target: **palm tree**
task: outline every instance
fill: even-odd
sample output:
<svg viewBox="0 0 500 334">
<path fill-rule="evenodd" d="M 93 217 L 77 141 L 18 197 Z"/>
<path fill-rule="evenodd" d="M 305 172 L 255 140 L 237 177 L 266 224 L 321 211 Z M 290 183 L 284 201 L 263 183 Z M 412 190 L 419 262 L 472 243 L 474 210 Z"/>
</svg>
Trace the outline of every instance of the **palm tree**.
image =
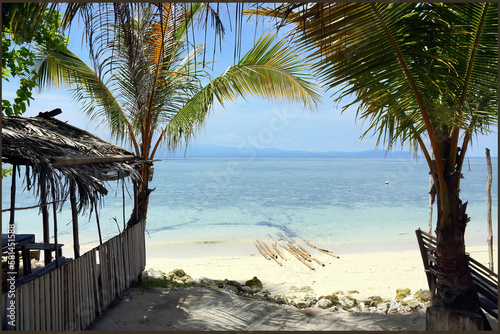
<svg viewBox="0 0 500 334">
<path fill-rule="evenodd" d="M 64 85 L 72 88 L 74 98 L 83 103 L 84 111 L 92 118 L 104 119 L 108 125 L 112 135 L 132 146 L 137 156 L 151 162 L 161 145 L 166 145 L 170 150 L 187 144 L 201 127 L 215 102 L 223 104 L 240 96 L 253 95 L 275 100 L 291 100 L 312 108 L 320 101 L 320 94 L 307 71 L 308 67 L 282 39 L 278 41 L 275 35 L 269 34 L 261 37 L 253 48 L 245 54 L 237 64 L 228 68 L 223 74 L 211 80 L 203 87 L 203 80 L 209 79 L 201 61 L 202 45 L 189 45 L 186 32 L 205 7 L 199 3 L 187 7 L 176 4 L 149 5 L 145 4 L 112 4 L 115 20 L 95 19 L 102 22 L 100 26 L 94 26 L 93 50 L 96 72 L 68 50 L 58 51 L 40 50 L 38 69 L 41 87 L 49 84 Z M 138 187 L 136 207 L 129 221 L 129 226 L 146 219 L 150 192 L 149 183 L 152 179 L 152 170 L 146 162 L 142 167 L 142 182 Z M 96 46 L 101 41 L 105 44 Z"/>
<path fill-rule="evenodd" d="M 306 5 L 285 4 L 275 9 L 258 8 L 258 14 L 279 18 L 279 25 L 294 24 L 293 38 L 308 54 L 315 71 L 329 89 L 333 90 L 337 101 L 352 94 L 353 100 L 343 110 L 353 105 L 357 106 L 357 117 L 368 121 L 369 129 L 362 135 L 377 134 L 377 145 L 384 143 L 389 150 L 395 145 L 409 144 L 415 151 L 419 148 L 425 157 L 434 181 L 433 192 L 437 199 L 437 291 L 434 305 L 480 313 L 478 298 L 467 264 L 464 240 L 465 228 L 469 218 L 466 213 L 467 203 L 462 203 L 459 195 L 462 168 L 467 150 L 475 134 L 489 132 L 489 128 L 496 125 L 498 113 L 497 88 L 498 72 L 497 3 L 452 4 L 448 3 L 403 3 L 395 4 L 321 3 Z M 248 10 L 246 14 L 257 14 L 257 10 Z"/>
</svg>

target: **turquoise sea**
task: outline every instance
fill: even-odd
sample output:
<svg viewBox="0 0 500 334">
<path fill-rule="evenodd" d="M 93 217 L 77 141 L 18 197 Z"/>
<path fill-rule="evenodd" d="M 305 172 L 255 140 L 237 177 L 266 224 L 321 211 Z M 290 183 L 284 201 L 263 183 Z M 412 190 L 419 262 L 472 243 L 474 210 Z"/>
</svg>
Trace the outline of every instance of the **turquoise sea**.
<svg viewBox="0 0 500 334">
<path fill-rule="evenodd" d="M 274 237 L 280 233 L 317 242 L 342 242 L 394 240 L 403 236 L 414 236 L 414 230 L 420 227 L 428 231 L 429 199 L 429 179 L 428 168 L 424 159 L 406 158 L 343 158 L 339 157 L 267 158 L 198 158 L 165 160 L 154 163 L 155 174 L 150 188 L 156 188 L 150 198 L 147 228 L 149 235 L 146 242 L 267 238 L 268 234 Z M 467 210 L 471 220 L 467 227 L 466 238 L 467 245 L 486 245 L 487 232 L 485 191 L 487 172 L 485 158 L 470 158 L 464 165 L 461 199 L 469 202 Z M 115 235 L 123 228 L 122 189 L 121 183 L 112 182 L 99 217 L 104 241 Z M 37 208 L 15 212 L 17 233 L 35 233 L 37 240 L 42 240 L 42 221 Z M 82 245 L 97 243 L 98 239 L 95 216 L 80 217 L 80 236 Z M 65 210 L 58 215 L 59 242 L 70 246 L 72 242 L 71 217 L 68 200 Z M 494 240 L 498 241 L 498 160 L 493 158 L 493 214 Z M 16 207 L 24 207 L 36 204 L 32 194 L 18 190 Z M 10 177 L 3 180 L 2 207 L 7 209 L 10 204 Z M 126 220 L 131 213 L 132 201 L 126 194 Z M 2 231 L 6 233 L 9 214 L 3 213 Z"/>
</svg>

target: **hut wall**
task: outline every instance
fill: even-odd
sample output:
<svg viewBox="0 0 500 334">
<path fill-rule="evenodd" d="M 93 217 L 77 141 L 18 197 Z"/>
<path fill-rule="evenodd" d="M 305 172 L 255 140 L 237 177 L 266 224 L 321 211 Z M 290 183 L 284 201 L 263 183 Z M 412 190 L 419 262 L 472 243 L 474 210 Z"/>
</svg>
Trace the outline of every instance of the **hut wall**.
<svg viewBox="0 0 500 334">
<path fill-rule="evenodd" d="M 78 331 L 83 330 L 91 324 L 93 320 L 101 314 L 103 310 L 137 279 L 145 267 L 146 256 L 145 245 L 145 226 L 143 222 L 128 229 L 69 263 L 62 265 L 61 267 L 16 288 L 15 293 L 16 308 L 15 317 L 15 329 L 8 326 L 7 310 L 10 300 L 7 293 L 2 295 L 2 330 L 25 330 L 32 331 L 36 330 L 53 331 Z"/>
</svg>

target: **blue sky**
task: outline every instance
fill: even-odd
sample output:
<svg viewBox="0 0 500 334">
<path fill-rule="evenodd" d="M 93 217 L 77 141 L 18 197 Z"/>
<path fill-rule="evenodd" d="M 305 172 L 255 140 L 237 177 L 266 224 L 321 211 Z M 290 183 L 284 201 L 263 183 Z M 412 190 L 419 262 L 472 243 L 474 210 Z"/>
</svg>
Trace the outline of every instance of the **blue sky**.
<svg viewBox="0 0 500 334">
<path fill-rule="evenodd" d="M 227 103 L 225 109 L 217 105 L 207 120 L 206 125 L 193 142 L 193 146 L 207 144 L 236 147 L 247 146 L 256 146 L 289 150 L 318 151 L 361 151 L 375 149 L 376 138 L 358 139 L 367 126 L 361 120 L 355 121 L 355 107 L 341 114 L 343 103 L 334 104 L 327 93 L 318 109 L 312 112 L 291 103 L 272 102 L 256 98 L 240 99 L 233 103 Z M 78 105 L 72 101 L 69 94 L 63 90 L 51 89 L 35 95 L 35 99 L 27 109 L 25 116 L 36 116 L 38 112 L 61 108 L 63 112 L 58 118 L 85 129 L 107 139 L 106 128 L 96 122 L 92 123 L 79 112 Z M 223 53 L 216 53 L 215 71 L 211 74 L 215 76 L 221 73 L 234 62 L 234 23 L 232 32 L 228 29 L 230 25 L 226 24 L 226 35 L 223 41 Z M 484 148 L 489 147 L 493 156 L 498 156 L 498 138 L 496 133 L 486 136 L 475 138 L 469 150 L 469 156 L 484 156 Z M 70 49 L 83 59 L 88 59 L 87 49 L 82 44 L 82 34 L 78 24 L 71 28 L 70 40 Z M 242 56 L 254 42 L 255 22 L 243 23 Z M 17 80 L 10 83 L 3 82 L 2 97 L 12 99 L 16 89 Z M 257 29 L 257 38 L 266 26 L 271 25 L 260 23 Z M 207 51 L 207 59 L 212 59 L 212 51 Z M 206 41 L 211 44 L 214 35 Z M 204 39 L 202 35 L 196 38 Z"/>
</svg>

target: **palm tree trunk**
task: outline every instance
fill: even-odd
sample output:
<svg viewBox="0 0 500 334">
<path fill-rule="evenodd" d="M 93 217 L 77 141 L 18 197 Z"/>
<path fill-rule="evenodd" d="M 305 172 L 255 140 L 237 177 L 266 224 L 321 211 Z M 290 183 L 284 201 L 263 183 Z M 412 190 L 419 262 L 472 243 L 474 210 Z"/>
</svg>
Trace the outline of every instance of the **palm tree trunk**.
<svg viewBox="0 0 500 334">
<path fill-rule="evenodd" d="M 459 191 L 459 186 L 460 173 L 453 173 L 447 177 L 444 178 L 448 192 L 448 197 L 444 198 L 438 195 L 437 200 L 438 215 L 436 231 L 437 243 L 437 285 L 436 295 L 433 301 L 433 306 L 476 313 L 482 315 L 483 314 L 479 306 L 479 301 L 477 291 L 472 279 L 465 250 L 465 231 L 466 225 L 469 219 L 465 212 L 468 203 L 462 203 L 458 195 Z M 445 212 L 444 208 L 450 207 L 449 212 Z M 439 189 L 439 185 L 435 184 L 436 189 Z M 449 202 L 444 205 L 444 201 Z"/>
<path fill-rule="evenodd" d="M 145 222 L 147 218 L 147 214 L 149 201 L 149 194 L 156 189 L 149 189 L 149 183 L 152 179 L 153 173 L 153 169 L 144 163 L 142 166 L 142 181 L 135 195 L 137 197 L 132 214 L 127 223 L 127 228 L 129 228 L 136 224 L 140 222 Z"/>
</svg>

